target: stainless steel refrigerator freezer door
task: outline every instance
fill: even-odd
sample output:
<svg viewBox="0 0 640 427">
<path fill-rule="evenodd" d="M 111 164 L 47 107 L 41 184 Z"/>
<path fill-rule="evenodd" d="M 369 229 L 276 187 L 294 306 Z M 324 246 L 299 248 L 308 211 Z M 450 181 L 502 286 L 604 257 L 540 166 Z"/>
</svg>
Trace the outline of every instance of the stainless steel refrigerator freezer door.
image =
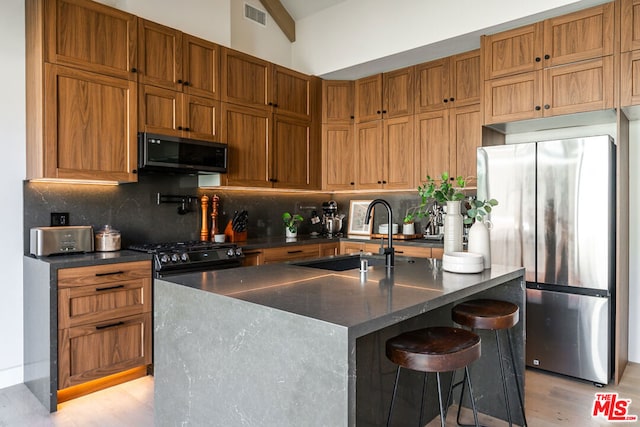
<svg viewBox="0 0 640 427">
<path fill-rule="evenodd" d="M 610 299 L 606 297 L 598 297 L 534 289 L 527 289 L 527 306 L 526 365 L 602 384 L 607 384 L 611 376 L 610 356 L 611 342 L 609 325 L 610 313 Z"/>
<path fill-rule="evenodd" d="M 536 283 L 564 285 L 598 289 L 610 289 L 613 258 L 611 219 L 613 214 L 612 173 L 612 142 L 608 136 L 539 142 L 537 146 L 537 254 Z"/>
<path fill-rule="evenodd" d="M 536 149 L 535 143 L 528 143 L 487 147 L 481 147 L 477 149 L 478 198 L 486 200 L 494 198 L 500 203 L 493 210 L 489 217 L 493 227 L 490 233 L 492 263 L 525 267 L 525 280 L 530 281 L 535 280 L 535 158 Z"/>
</svg>

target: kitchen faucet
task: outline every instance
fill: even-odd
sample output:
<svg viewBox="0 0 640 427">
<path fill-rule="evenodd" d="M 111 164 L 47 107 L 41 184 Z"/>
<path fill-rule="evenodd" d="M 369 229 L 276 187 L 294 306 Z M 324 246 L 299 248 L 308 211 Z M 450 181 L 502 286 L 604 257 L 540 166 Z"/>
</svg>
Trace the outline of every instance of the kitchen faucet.
<svg viewBox="0 0 640 427">
<path fill-rule="evenodd" d="M 388 202 L 382 199 L 375 199 L 368 205 L 367 210 L 365 216 L 365 224 L 368 225 L 370 221 L 371 217 L 371 212 L 375 204 L 381 204 L 385 206 L 387 210 L 388 216 L 388 243 L 387 248 L 383 249 L 383 252 L 385 256 L 385 265 L 387 269 L 391 269 L 394 265 L 394 255 L 392 233 L 392 211 L 391 207 Z"/>
</svg>

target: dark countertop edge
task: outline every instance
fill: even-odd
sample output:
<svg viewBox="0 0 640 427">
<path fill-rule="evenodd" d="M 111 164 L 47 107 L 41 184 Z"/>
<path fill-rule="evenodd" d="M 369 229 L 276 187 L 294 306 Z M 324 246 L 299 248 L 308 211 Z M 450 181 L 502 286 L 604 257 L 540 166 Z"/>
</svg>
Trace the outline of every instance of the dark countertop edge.
<svg viewBox="0 0 640 427">
<path fill-rule="evenodd" d="M 237 242 L 235 243 L 245 251 L 249 250 L 273 248 L 294 245 L 303 245 L 318 244 L 348 242 L 379 243 L 381 239 L 376 239 L 364 237 L 334 237 L 330 238 L 325 236 L 320 236 L 314 237 L 309 235 L 306 235 L 291 239 L 281 236 L 258 238 L 251 238 L 243 242 Z M 394 246 L 409 246 L 439 248 L 443 248 L 443 242 L 424 239 L 400 240 L 393 240 Z"/>
<path fill-rule="evenodd" d="M 25 257 L 37 260 L 49 264 L 52 269 L 57 269 L 79 267 L 98 265 L 103 265 L 115 263 L 141 261 L 151 260 L 152 256 L 146 253 L 128 250 L 122 250 L 111 252 L 97 252 L 77 254 L 46 256 L 42 256 L 24 255 Z"/>
</svg>

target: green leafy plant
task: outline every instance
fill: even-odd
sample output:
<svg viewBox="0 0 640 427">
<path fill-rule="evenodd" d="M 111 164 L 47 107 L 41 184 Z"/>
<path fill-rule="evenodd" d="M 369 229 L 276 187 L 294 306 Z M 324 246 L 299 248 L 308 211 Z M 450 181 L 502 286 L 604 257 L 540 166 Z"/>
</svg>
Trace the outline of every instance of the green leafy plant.
<svg viewBox="0 0 640 427">
<path fill-rule="evenodd" d="M 498 201 L 496 199 L 484 200 L 477 200 L 477 199 L 470 202 L 471 208 L 467 210 L 467 215 L 464 220 L 464 224 L 471 224 L 475 221 L 483 222 L 485 216 L 489 214 L 492 210 L 492 208 L 498 205 Z"/>
<path fill-rule="evenodd" d="M 439 188 L 436 184 L 435 180 L 430 176 L 426 176 L 426 182 L 422 185 L 418 187 L 418 194 L 421 196 L 422 202 L 421 206 L 424 207 L 430 199 L 433 199 L 440 204 L 444 204 L 448 201 L 458 201 L 463 200 L 465 196 L 461 189 L 463 189 L 465 185 L 465 180 L 461 175 L 454 179 L 456 186 L 450 182 L 450 177 L 447 171 L 441 174 L 441 180 Z"/>
<path fill-rule="evenodd" d="M 282 214 L 282 218 L 286 228 L 288 228 L 290 232 L 295 233 L 297 230 L 297 224 L 303 221 L 304 218 L 301 215 L 297 214 L 291 215 L 290 213 L 286 212 Z"/>
</svg>

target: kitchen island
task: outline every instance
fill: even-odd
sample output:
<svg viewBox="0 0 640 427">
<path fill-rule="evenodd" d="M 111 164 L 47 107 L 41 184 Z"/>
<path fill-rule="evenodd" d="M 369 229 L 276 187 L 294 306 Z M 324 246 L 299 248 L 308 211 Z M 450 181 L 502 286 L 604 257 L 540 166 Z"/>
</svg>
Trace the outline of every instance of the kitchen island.
<svg viewBox="0 0 640 427">
<path fill-rule="evenodd" d="M 384 344 L 387 339 L 402 332 L 427 326 L 452 324 L 450 310 L 455 303 L 474 297 L 500 298 L 518 304 L 521 309 L 521 322 L 514 328 L 517 368 L 523 385 L 524 357 L 524 294 L 523 269 L 496 265 L 479 274 L 456 274 L 443 271 L 439 260 L 398 258 L 391 273 L 383 266 L 369 267 L 368 273 L 362 275 L 357 268 L 339 272 L 288 264 L 278 264 L 181 275 L 154 281 L 155 421 L 157 425 L 282 426 L 372 426 L 385 424 L 396 367 L 384 357 Z M 483 358 L 473 364 L 472 372 L 480 412 L 505 418 L 494 350 L 489 340 L 483 347 Z M 418 416 L 422 376 L 406 370 L 394 416 L 398 425 L 415 422 Z M 429 419 L 437 412 L 437 404 L 429 406 Z"/>
</svg>

